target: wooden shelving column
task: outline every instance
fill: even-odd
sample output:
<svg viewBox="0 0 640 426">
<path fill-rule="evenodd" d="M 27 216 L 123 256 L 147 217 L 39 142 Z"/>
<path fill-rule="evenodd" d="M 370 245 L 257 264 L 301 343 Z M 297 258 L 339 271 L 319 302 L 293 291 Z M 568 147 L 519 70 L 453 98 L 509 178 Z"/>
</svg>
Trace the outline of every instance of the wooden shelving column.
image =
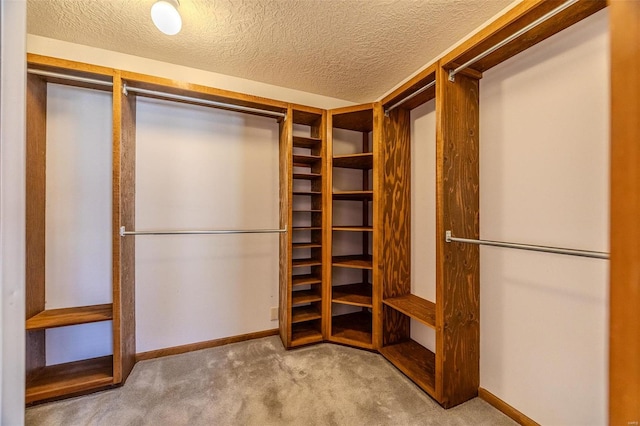
<svg viewBox="0 0 640 426">
<path fill-rule="evenodd" d="M 374 301 L 374 288 L 378 281 L 376 251 L 374 242 L 376 229 L 374 224 L 376 216 L 375 203 L 377 196 L 374 192 L 376 148 L 377 136 L 373 133 L 374 113 L 374 104 L 359 105 L 330 111 L 328 121 L 328 167 L 330 171 L 327 181 L 327 192 L 331 192 L 332 197 L 325 206 L 325 211 L 331 222 L 329 228 L 331 232 L 326 247 L 326 256 L 332 260 L 327 275 L 327 288 L 330 293 L 331 304 L 327 304 L 326 316 L 330 319 L 328 341 L 369 349 L 375 349 L 376 321 L 378 309 Z M 342 155 L 333 154 L 333 129 L 342 129 L 361 133 L 362 146 L 360 152 L 352 154 Z M 362 170 L 362 190 L 340 190 L 334 188 L 333 173 L 337 169 Z M 338 233 L 361 236 L 362 242 L 361 249 L 356 253 L 345 255 L 333 255 L 333 237 Z M 361 223 L 349 224 L 336 223 L 333 214 L 333 204 L 335 202 L 350 201 L 354 209 L 361 209 Z M 333 282 L 332 273 L 339 268 L 348 268 L 362 271 L 358 282 L 337 285 Z M 347 306 L 353 312 L 335 314 L 334 307 Z M 373 180 L 369 177 L 372 171 Z"/>
<path fill-rule="evenodd" d="M 122 297 L 132 293 L 133 289 L 123 288 L 120 270 L 129 265 L 120 255 L 120 238 L 118 234 L 120 215 L 121 183 L 121 159 L 120 132 L 123 127 L 119 104 L 120 98 L 110 87 L 29 74 L 27 78 L 27 135 L 26 148 L 28 158 L 26 172 L 27 189 L 26 220 L 26 370 L 26 391 L 25 400 L 28 404 L 86 393 L 120 384 L 128 375 L 131 370 L 135 353 L 135 323 L 123 324 L 123 317 L 132 318 L 134 306 L 132 297 Z M 110 92 L 113 96 L 113 219 L 113 258 L 112 303 L 88 306 L 75 306 L 57 309 L 45 309 L 45 270 L 46 162 L 46 134 L 47 86 L 51 82 Z M 57 327 L 73 326 L 104 321 L 113 321 L 113 355 L 54 365 L 46 365 L 45 340 L 45 331 Z M 119 73 L 111 69 L 28 54 L 29 67 L 62 74 L 70 74 L 92 79 L 112 82 L 114 88 L 120 88 Z"/>
<path fill-rule="evenodd" d="M 291 231 L 281 236 L 280 293 L 280 336 L 285 347 L 290 348 L 323 341 L 326 331 L 326 321 L 323 314 L 324 306 L 327 302 L 323 285 L 324 277 L 324 224 L 325 218 L 323 210 L 326 195 L 324 194 L 326 114 L 323 110 L 299 106 L 289 107 L 287 119 L 280 123 L 280 156 L 281 226 L 286 226 Z M 298 125 L 303 129 L 307 129 L 308 135 L 302 136 L 294 135 L 294 125 Z"/>
</svg>

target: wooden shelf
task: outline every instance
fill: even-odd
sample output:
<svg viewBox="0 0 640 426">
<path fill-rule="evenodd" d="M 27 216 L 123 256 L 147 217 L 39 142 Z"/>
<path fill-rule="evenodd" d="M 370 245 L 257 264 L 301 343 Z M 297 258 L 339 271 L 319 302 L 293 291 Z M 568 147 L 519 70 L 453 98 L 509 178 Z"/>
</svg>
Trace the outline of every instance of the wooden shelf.
<svg viewBox="0 0 640 426">
<path fill-rule="evenodd" d="M 321 259 L 308 258 L 306 259 L 296 259 L 292 260 L 292 265 L 294 268 L 297 267 L 302 267 L 317 266 L 322 265 L 322 263 Z"/>
<path fill-rule="evenodd" d="M 317 162 L 321 161 L 321 157 L 320 156 L 312 155 L 302 155 L 294 154 L 293 157 L 293 166 L 296 167 L 307 167 L 316 163 Z"/>
<path fill-rule="evenodd" d="M 307 231 L 322 230 L 322 227 L 318 226 L 300 226 L 296 227 L 293 227 L 292 230 L 295 231 Z"/>
<path fill-rule="evenodd" d="M 383 300 L 383 303 L 392 308 L 410 317 L 415 319 L 428 326 L 435 329 L 436 325 L 436 317 L 435 312 L 436 308 L 434 303 L 412 294 Z"/>
<path fill-rule="evenodd" d="M 305 305 L 307 306 L 292 307 L 292 318 L 291 320 L 292 324 L 314 320 L 321 318 L 321 314 L 320 310 L 317 306 L 313 305 Z"/>
<path fill-rule="evenodd" d="M 355 154 L 334 156 L 332 162 L 333 160 L 333 167 L 356 169 L 368 170 L 373 168 L 373 153 L 359 153 Z"/>
<path fill-rule="evenodd" d="M 295 214 L 298 213 L 322 213 L 322 210 L 320 209 L 311 209 L 307 210 L 295 210 L 291 211 Z"/>
<path fill-rule="evenodd" d="M 292 305 L 297 305 L 319 301 L 321 301 L 322 297 L 317 290 L 313 289 L 311 290 L 297 290 L 292 293 Z"/>
<path fill-rule="evenodd" d="M 292 286 L 299 286 L 306 285 L 321 284 L 322 282 L 321 278 L 313 274 L 306 274 L 302 275 L 294 275 L 292 278 Z"/>
<path fill-rule="evenodd" d="M 26 403 L 29 403 L 96 390 L 113 385 L 113 356 L 103 357 L 43 367 L 26 380 Z"/>
<path fill-rule="evenodd" d="M 317 196 L 322 195 L 322 192 L 318 191 L 293 191 L 292 195 L 293 194 L 295 196 Z"/>
<path fill-rule="evenodd" d="M 316 138 L 303 137 L 297 136 L 293 136 L 293 145 L 294 147 L 305 148 L 314 148 L 321 144 L 323 140 Z"/>
<path fill-rule="evenodd" d="M 321 342 L 323 339 L 319 321 L 315 321 L 298 323 L 292 325 L 292 346 L 299 346 L 314 343 Z"/>
<path fill-rule="evenodd" d="M 332 316 L 332 340 L 342 343 L 370 348 L 372 344 L 372 314 L 366 311 L 362 311 L 343 315 Z"/>
<path fill-rule="evenodd" d="M 292 246 L 293 249 L 305 249 L 316 248 L 320 248 L 323 246 L 319 243 L 315 243 L 312 242 L 308 243 L 293 243 Z"/>
<path fill-rule="evenodd" d="M 37 330 L 74 325 L 113 320 L 112 304 L 103 304 L 97 305 L 47 310 L 41 312 L 30 318 L 26 322 L 26 330 Z"/>
<path fill-rule="evenodd" d="M 372 226 L 335 226 L 331 229 L 334 231 L 359 232 L 371 232 L 374 230 Z"/>
<path fill-rule="evenodd" d="M 404 342 L 384 347 L 380 349 L 380 353 L 395 366 L 425 391 L 435 397 L 435 354 L 411 339 Z"/>
<path fill-rule="evenodd" d="M 333 127 L 347 130 L 351 130 L 361 132 L 371 132 L 373 129 L 373 108 L 367 108 L 359 110 L 341 113 L 337 113 L 333 115 L 332 120 Z"/>
<path fill-rule="evenodd" d="M 373 200 L 373 191 L 334 191 L 332 195 L 334 200 L 341 200 L 362 201 L 368 201 Z"/>
<path fill-rule="evenodd" d="M 372 307 L 372 288 L 371 284 L 365 283 L 354 283 L 356 284 L 351 284 L 335 286 L 332 287 L 332 302 L 342 304 L 366 307 Z"/>
<path fill-rule="evenodd" d="M 348 255 L 346 256 L 334 256 L 332 260 L 332 265 L 335 266 L 352 268 L 361 269 L 372 269 L 372 255 Z"/>
<path fill-rule="evenodd" d="M 322 175 L 318 173 L 293 173 L 293 179 L 307 180 L 311 180 L 318 179 L 322 177 Z"/>
</svg>

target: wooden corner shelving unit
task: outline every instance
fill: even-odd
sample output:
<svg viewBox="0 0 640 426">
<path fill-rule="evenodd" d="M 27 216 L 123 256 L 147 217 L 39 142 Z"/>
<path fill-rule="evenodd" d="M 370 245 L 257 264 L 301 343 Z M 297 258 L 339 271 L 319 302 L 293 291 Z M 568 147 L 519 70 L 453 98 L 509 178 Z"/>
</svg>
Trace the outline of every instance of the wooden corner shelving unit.
<svg viewBox="0 0 640 426">
<path fill-rule="evenodd" d="M 327 275 L 327 286 L 331 293 L 331 304 L 327 306 L 326 315 L 332 319 L 329 325 L 329 341 L 369 349 L 375 349 L 376 320 L 378 308 L 374 302 L 374 288 L 377 284 L 377 263 L 376 250 L 374 245 L 376 228 L 373 222 L 376 218 L 375 203 L 377 196 L 374 190 L 375 173 L 377 169 L 375 165 L 377 137 L 374 132 L 374 104 L 359 105 L 330 111 L 328 121 L 328 167 L 331 172 L 327 181 L 327 191 L 332 193 L 332 198 L 327 204 L 325 209 L 330 220 L 331 239 L 326 249 L 327 257 L 331 259 L 331 273 Z M 360 134 L 361 145 L 359 152 L 347 154 L 334 154 L 334 129 L 342 129 Z M 333 175 L 336 169 L 348 169 L 361 172 L 361 190 L 342 190 L 336 187 Z M 335 235 L 339 233 L 348 238 L 361 239 L 361 245 L 357 252 L 344 255 L 335 255 L 334 250 Z M 357 223 L 339 223 L 333 213 L 335 202 L 349 202 L 349 208 L 355 211 L 357 216 L 361 217 Z M 344 268 L 361 271 L 359 282 L 335 283 L 333 276 L 334 272 Z"/>
<path fill-rule="evenodd" d="M 281 259 L 280 335 L 285 347 L 290 348 L 322 341 L 325 335 L 324 305 L 327 301 L 323 285 L 324 279 L 324 228 L 325 215 L 323 209 L 325 194 L 324 184 L 325 174 L 325 156 L 326 112 L 308 107 L 294 106 L 289 108 L 286 120 L 281 123 L 281 142 L 280 146 L 281 160 L 281 226 L 287 226 L 291 231 L 281 236 L 281 253 L 287 253 L 287 259 Z M 303 136 L 299 136 L 303 132 L 307 133 Z"/>
</svg>

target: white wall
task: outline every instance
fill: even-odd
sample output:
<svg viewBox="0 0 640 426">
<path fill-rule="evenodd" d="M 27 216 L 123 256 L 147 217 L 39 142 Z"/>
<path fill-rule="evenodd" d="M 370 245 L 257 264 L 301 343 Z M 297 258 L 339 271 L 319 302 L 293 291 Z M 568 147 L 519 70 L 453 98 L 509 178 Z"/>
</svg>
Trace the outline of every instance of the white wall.
<svg viewBox="0 0 640 426">
<path fill-rule="evenodd" d="M 25 212 L 24 208 L 25 194 L 25 64 L 26 2 L 20 1 L 3 0 L 0 4 L 0 382 L 0 423 L 4 425 L 21 425 L 24 421 L 24 379 L 25 333 L 24 329 L 25 309 L 25 283 L 24 232 Z"/>
<path fill-rule="evenodd" d="M 187 82 L 279 100 L 327 109 L 353 105 L 353 102 L 254 81 L 177 65 L 121 53 L 34 35 L 28 34 L 27 39 L 27 51 L 31 53 L 87 63 Z"/>
<path fill-rule="evenodd" d="M 159 229 L 181 230 L 278 228 L 279 218 L 279 172 L 278 124 L 274 119 L 163 101 L 139 98 L 137 107 L 136 208 L 136 228 L 140 230 Z M 155 236 L 136 237 L 136 311 L 137 351 L 141 352 L 275 328 L 279 323 L 270 320 L 270 307 L 278 307 L 279 234 L 249 234 L 245 235 Z"/>
<path fill-rule="evenodd" d="M 45 278 L 46 282 L 46 309 L 112 303 L 111 252 L 112 112 L 112 95 L 107 92 L 48 83 L 47 94 L 46 234 Z M 111 322 L 100 322 L 46 330 L 46 358 L 49 365 L 112 354 Z"/>
<path fill-rule="evenodd" d="M 480 102 L 480 228 L 481 238 L 603 251 L 608 251 L 608 183 L 609 105 L 608 12 L 604 10 L 485 73 L 481 81 Z M 540 423 L 554 425 L 586 425 L 607 424 L 607 367 L 608 261 L 484 247 L 481 251 L 481 386 Z"/>
</svg>

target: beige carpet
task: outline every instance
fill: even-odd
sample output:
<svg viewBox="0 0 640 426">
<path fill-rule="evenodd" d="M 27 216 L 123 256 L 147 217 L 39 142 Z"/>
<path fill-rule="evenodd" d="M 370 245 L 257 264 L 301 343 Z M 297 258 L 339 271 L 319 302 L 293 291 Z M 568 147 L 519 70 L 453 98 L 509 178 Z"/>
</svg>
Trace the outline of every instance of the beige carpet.
<svg viewBox="0 0 640 426">
<path fill-rule="evenodd" d="M 444 410 L 381 356 L 377 354 L 332 344 L 321 344 L 286 352 L 276 336 L 138 363 L 123 387 L 86 396 L 32 407 L 26 411 L 26 424 L 34 425 L 305 425 L 515 425 L 512 421 L 480 399 L 476 399 L 449 410 Z"/>
</svg>

